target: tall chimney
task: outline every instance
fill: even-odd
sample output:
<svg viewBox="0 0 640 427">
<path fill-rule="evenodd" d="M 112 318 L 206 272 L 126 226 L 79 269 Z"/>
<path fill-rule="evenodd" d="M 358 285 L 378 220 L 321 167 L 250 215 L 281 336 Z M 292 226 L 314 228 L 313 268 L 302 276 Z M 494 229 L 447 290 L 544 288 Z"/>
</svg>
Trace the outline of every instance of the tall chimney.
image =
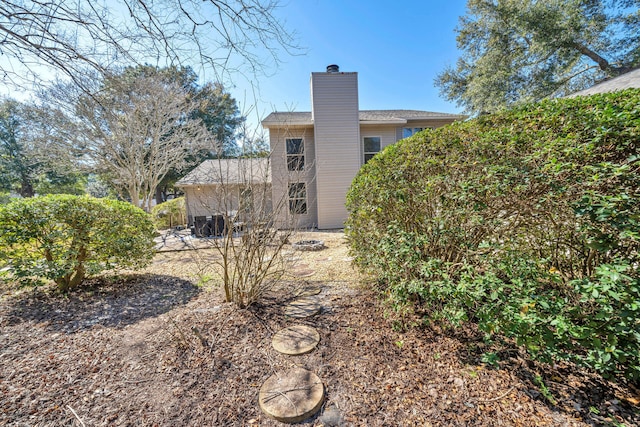
<svg viewBox="0 0 640 427">
<path fill-rule="evenodd" d="M 342 228 L 348 215 L 345 205 L 347 191 L 362 162 L 362 143 L 360 139 L 359 106 L 357 72 L 340 72 L 338 65 L 329 65 L 326 72 L 311 72 L 311 91 L 312 117 L 314 125 L 313 145 L 315 149 L 315 181 L 318 219 L 317 226 L 320 229 Z"/>
</svg>

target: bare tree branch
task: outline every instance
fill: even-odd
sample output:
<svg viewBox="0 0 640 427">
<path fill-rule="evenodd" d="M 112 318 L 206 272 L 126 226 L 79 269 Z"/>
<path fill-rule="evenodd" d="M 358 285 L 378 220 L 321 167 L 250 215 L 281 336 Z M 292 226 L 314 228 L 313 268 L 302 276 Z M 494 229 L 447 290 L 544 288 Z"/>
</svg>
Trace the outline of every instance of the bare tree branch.
<svg viewBox="0 0 640 427">
<path fill-rule="evenodd" d="M 7 0 L 0 3 L 0 72 L 5 83 L 24 84 L 31 80 L 40 81 L 51 80 L 53 74 L 64 75 L 80 86 L 88 71 L 103 73 L 121 66 L 149 63 L 156 66 L 177 65 L 197 65 L 211 72 L 217 81 L 224 81 L 234 72 L 258 74 L 279 63 L 279 55 L 282 51 L 293 54 L 300 50 L 294 43 L 294 35 L 285 29 L 275 14 L 279 3 L 272 0 L 232 0 L 228 1 L 208 0 L 112 0 L 104 3 L 87 0 L 68 1 L 64 0 Z"/>
<path fill-rule="evenodd" d="M 201 120 L 191 118 L 199 105 L 192 100 L 186 88 L 176 82 L 164 80 L 158 75 L 141 75 L 130 78 L 118 74 L 105 80 L 105 88 L 95 97 L 84 96 L 76 108 L 87 136 L 85 146 L 94 169 L 111 178 L 111 184 L 130 199 L 133 204 L 149 210 L 156 188 L 169 171 L 180 166 L 189 153 L 215 147 L 213 138 L 206 129 Z"/>
</svg>

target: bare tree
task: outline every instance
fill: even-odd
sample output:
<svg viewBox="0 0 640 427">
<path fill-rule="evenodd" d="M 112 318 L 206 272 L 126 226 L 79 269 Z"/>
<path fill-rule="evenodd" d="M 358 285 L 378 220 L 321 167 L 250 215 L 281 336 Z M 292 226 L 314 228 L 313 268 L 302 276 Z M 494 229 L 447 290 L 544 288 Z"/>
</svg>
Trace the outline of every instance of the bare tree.
<svg viewBox="0 0 640 427">
<path fill-rule="evenodd" d="M 158 185 L 170 170 L 179 168 L 185 161 L 188 154 L 216 146 L 200 119 L 193 119 L 193 113 L 199 105 L 192 101 L 187 90 L 179 83 L 162 78 L 158 75 L 140 75 L 128 79 L 124 74 L 106 78 L 103 90 L 98 95 L 82 97 L 78 103 L 76 112 L 85 131 L 85 147 L 91 166 L 108 178 L 113 186 L 118 189 L 122 196 L 128 196 L 133 204 L 147 210 L 151 209 L 151 200 Z"/>
<path fill-rule="evenodd" d="M 281 254 L 290 231 L 277 232 L 274 226 L 274 212 L 281 209 L 281 203 L 272 201 L 269 157 L 254 158 L 212 159 L 206 161 L 185 178 L 186 182 L 196 184 L 185 189 L 189 205 L 189 213 L 194 220 L 196 236 L 209 238 L 204 240 L 210 250 L 193 252 L 203 276 L 220 276 L 226 300 L 245 307 L 255 302 L 278 282 L 284 271 L 284 263 Z"/>
<path fill-rule="evenodd" d="M 87 71 L 103 73 L 115 66 L 150 63 L 161 66 L 172 64 L 198 64 L 214 72 L 216 80 L 225 82 L 228 72 L 260 73 L 266 66 L 278 63 L 280 50 L 291 52 L 297 51 L 292 34 L 285 29 L 274 14 L 278 6 L 278 0 L 112 0 L 101 2 L 93 0 L 3 0 L 0 4 L 0 72 L 5 83 L 21 84 L 42 81 L 46 74 L 63 74 L 82 87 L 85 81 L 82 77 Z"/>
<path fill-rule="evenodd" d="M 193 254 L 199 266 L 200 275 L 204 277 L 219 275 L 227 302 L 234 302 L 240 307 L 246 307 L 256 302 L 267 293 L 282 284 L 281 280 L 286 271 L 293 266 L 294 261 L 287 251 L 290 240 L 299 229 L 298 224 L 301 215 L 300 204 L 293 203 L 290 192 L 272 191 L 272 185 L 287 185 L 272 175 L 272 153 L 264 151 L 264 137 L 259 135 L 248 137 L 244 132 L 245 140 L 241 142 L 246 156 L 234 159 L 213 159 L 207 161 L 181 180 L 188 202 L 189 215 L 193 218 L 196 234 L 203 237 L 211 235 L 206 241 L 210 250 L 194 250 Z M 287 172 L 288 178 L 295 182 L 306 179 L 305 171 Z M 309 161 L 307 167 L 312 170 L 313 162 Z"/>
</svg>

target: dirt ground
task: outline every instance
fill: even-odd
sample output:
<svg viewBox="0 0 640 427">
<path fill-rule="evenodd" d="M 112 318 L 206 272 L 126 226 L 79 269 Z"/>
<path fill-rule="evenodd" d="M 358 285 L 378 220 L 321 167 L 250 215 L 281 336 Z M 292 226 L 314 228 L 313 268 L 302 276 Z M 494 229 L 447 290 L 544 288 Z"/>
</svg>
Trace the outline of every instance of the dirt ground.
<svg viewBox="0 0 640 427">
<path fill-rule="evenodd" d="M 276 290 L 249 309 L 240 310 L 224 302 L 220 288 L 210 283 L 201 285 L 194 253 L 203 260 L 204 250 L 161 252 L 143 273 L 92 281 L 65 297 L 51 287 L 23 290 L 4 287 L 0 302 L 0 426 L 281 426 L 261 413 L 257 403 L 260 385 L 272 374 L 293 367 L 305 367 L 321 377 L 327 394 L 320 414 L 300 424 L 307 426 L 530 426 L 640 425 L 639 392 L 628 386 L 608 382 L 594 375 L 571 366 L 543 366 L 526 361 L 517 350 L 503 350 L 497 368 L 481 363 L 485 345 L 471 327 L 453 334 L 426 328 L 395 332 L 376 296 L 352 268 L 343 233 L 306 233 L 295 238 L 324 240 L 328 249 L 316 252 L 294 252 L 287 246 L 287 255 L 295 265 Z M 271 336 L 281 328 L 297 323 L 313 325 L 322 336 L 318 347 L 309 354 L 293 357 L 277 353 L 271 346 Z M 284 305 L 303 289 L 320 287 L 321 314 L 302 322 L 284 317 Z"/>
</svg>

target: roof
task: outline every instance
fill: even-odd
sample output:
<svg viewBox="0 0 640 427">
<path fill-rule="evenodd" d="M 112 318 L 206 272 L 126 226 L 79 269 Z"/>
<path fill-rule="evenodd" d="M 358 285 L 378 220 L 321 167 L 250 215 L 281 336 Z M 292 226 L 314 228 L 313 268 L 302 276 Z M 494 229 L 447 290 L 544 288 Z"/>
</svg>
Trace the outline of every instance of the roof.
<svg viewBox="0 0 640 427">
<path fill-rule="evenodd" d="M 177 182 L 175 186 L 184 187 L 201 185 L 222 184 L 248 184 L 271 183 L 269 158 L 234 158 L 232 159 L 218 159 L 206 160 Z"/>
<path fill-rule="evenodd" d="M 449 119 L 460 120 L 465 119 L 469 116 L 458 114 L 454 114 L 416 110 L 363 110 L 359 112 L 359 118 L 360 124 L 403 124 L 410 120 L 428 120 Z M 293 126 L 308 126 L 313 125 L 312 112 L 271 112 L 262 122 L 263 127 L 278 126 L 286 125 Z"/>
<path fill-rule="evenodd" d="M 275 126 L 284 125 L 289 125 L 293 126 L 298 125 L 313 125 L 312 114 L 311 112 L 272 112 L 261 122 L 263 127 Z"/>
<path fill-rule="evenodd" d="M 468 117 L 465 115 L 455 114 L 436 112 L 416 110 L 365 110 L 359 112 L 359 116 L 360 122 L 375 121 L 382 121 L 386 120 L 391 121 L 402 120 L 406 121 L 413 120 L 456 119 L 464 119 Z"/>
<path fill-rule="evenodd" d="M 600 93 L 605 93 L 618 91 L 631 88 L 640 88 L 640 68 L 639 68 L 614 78 L 604 81 L 589 88 L 572 94 L 566 97 L 570 98 L 578 96 L 585 96 Z"/>
</svg>

